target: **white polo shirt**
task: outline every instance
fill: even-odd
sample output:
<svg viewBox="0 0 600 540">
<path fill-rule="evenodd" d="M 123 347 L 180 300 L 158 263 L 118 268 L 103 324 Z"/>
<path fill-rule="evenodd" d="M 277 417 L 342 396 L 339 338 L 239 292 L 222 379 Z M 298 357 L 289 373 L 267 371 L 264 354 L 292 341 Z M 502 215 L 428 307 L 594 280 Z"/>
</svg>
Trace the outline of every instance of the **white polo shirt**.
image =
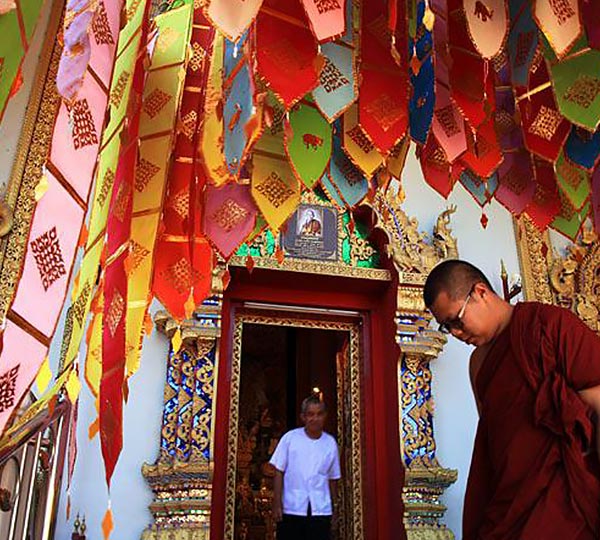
<svg viewBox="0 0 600 540">
<path fill-rule="evenodd" d="M 283 473 L 283 514 L 306 516 L 310 502 L 311 514 L 317 516 L 327 516 L 332 514 L 332 506 L 329 488 L 329 480 L 336 480 L 341 478 L 338 448 L 334 437 L 324 431 L 318 439 L 309 438 L 303 427 L 288 431 L 280 440 L 270 462 L 277 469 Z"/>
</svg>

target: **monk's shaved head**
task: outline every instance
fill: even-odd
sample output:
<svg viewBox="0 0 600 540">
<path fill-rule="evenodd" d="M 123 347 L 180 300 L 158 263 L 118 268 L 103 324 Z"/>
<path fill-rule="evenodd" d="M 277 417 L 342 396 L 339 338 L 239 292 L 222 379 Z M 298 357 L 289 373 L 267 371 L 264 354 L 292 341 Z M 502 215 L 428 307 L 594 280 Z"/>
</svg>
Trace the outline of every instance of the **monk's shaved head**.
<svg viewBox="0 0 600 540">
<path fill-rule="evenodd" d="M 425 284 L 423 293 L 425 305 L 429 308 L 433 305 L 441 292 L 444 291 L 454 300 L 463 298 L 468 294 L 470 289 L 477 283 L 484 283 L 493 293 L 493 289 L 486 276 L 476 267 L 468 262 L 457 260 L 446 260 L 437 265 L 430 273 Z"/>
</svg>

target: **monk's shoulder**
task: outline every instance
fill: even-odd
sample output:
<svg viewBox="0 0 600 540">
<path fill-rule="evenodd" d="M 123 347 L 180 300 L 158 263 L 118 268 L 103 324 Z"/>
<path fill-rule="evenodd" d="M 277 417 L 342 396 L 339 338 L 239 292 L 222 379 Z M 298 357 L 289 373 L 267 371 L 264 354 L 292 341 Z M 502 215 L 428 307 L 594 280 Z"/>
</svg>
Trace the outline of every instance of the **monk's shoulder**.
<svg viewBox="0 0 600 540">
<path fill-rule="evenodd" d="M 485 344 L 474 349 L 470 357 L 469 364 L 469 368 L 471 379 L 474 381 L 479 370 L 490 348 L 490 344 Z"/>
</svg>

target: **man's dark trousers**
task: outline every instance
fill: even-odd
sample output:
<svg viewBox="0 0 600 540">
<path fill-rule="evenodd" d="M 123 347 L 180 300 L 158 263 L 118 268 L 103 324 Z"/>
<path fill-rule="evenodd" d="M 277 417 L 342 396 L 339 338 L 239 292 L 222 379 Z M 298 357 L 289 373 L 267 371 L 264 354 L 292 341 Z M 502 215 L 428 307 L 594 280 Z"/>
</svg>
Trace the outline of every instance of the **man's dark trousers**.
<svg viewBox="0 0 600 540">
<path fill-rule="evenodd" d="M 277 531 L 277 540 L 331 540 L 331 516 L 300 516 L 284 514 L 282 521 L 278 524 Z"/>
</svg>

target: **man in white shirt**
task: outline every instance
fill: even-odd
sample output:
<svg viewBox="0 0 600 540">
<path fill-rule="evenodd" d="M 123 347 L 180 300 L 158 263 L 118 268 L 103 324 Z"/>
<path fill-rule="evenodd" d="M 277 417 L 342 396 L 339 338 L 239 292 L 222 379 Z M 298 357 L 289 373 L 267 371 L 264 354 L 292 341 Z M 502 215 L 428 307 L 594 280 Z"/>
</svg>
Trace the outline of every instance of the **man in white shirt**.
<svg viewBox="0 0 600 540">
<path fill-rule="evenodd" d="M 341 478 L 338 447 L 334 437 L 323 431 L 327 412 L 325 403 L 319 400 L 318 396 L 310 396 L 303 401 L 301 407 L 301 416 L 304 426 L 287 432 L 281 439 L 270 461 L 276 470 L 274 481 L 273 518 L 278 523 L 277 540 L 330 540 L 331 523 L 334 513 L 333 502 L 337 497 L 337 481 Z"/>
</svg>

